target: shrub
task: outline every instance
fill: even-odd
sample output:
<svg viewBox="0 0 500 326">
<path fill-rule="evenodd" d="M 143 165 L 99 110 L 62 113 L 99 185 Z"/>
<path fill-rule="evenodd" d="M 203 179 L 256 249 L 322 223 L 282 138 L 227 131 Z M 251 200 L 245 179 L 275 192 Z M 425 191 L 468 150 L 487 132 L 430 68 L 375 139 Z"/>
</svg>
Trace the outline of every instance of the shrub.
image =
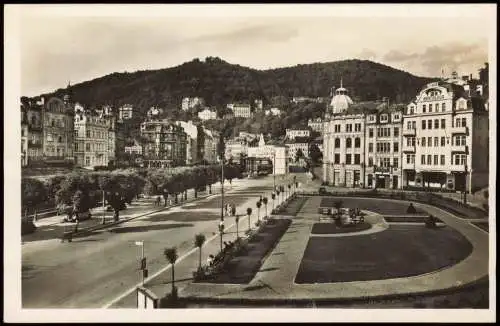
<svg viewBox="0 0 500 326">
<path fill-rule="evenodd" d="M 407 209 L 407 213 L 409 214 L 413 214 L 417 212 L 414 206 L 413 207 L 413 203 L 410 203 Z"/>
<path fill-rule="evenodd" d="M 29 234 L 35 232 L 36 228 L 36 227 L 31 219 L 27 219 L 23 218 L 21 222 L 21 233 L 22 235 Z"/>
</svg>

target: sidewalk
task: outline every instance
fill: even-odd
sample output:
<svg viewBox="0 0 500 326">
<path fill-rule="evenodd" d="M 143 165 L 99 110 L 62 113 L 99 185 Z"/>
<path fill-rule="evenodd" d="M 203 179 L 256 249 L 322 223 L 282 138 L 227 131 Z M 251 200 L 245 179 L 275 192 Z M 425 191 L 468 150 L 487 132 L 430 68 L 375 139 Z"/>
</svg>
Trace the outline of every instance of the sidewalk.
<svg viewBox="0 0 500 326">
<path fill-rule="evenodd" d="M 175 285 L 178 289 L 180 297 L 182 295 L 182 290 L 192 283 L 193 279 L 193 272 L 198 268 L 199 260 L 199 249 L 194 247 L 186 252 L 178 252 L 179 257 L 175 265 Z M 153 292 L 160 298 L 164 297 L 171 292 L 172 273 L 170 264 L 166 264 L 165 267 L 145 281 L 145 287 Z M 220 235 L 211 233 L 205 234 L 206 238 L 205 244 L 202 248 L 202 256 L 201 261 L 204 266 L 210 253 L 215 256 L 220 250 Z M 249 195 L 247 200 L 242 204 L 237 207 L 237 212 L 245 212 L 248 206 L 252 208 L 251 221 L 251 228 L 256 229 L 255 223 L 257 220 L 257 211 L 255 204 L 260 195 L 269 195 L 270 190 L 263 193 L 256 193 Z M 222 241 L 236 241 L 236 225 L 234 217 L 225 217 L 225 230 Z M 112 308 L 132 308 L 136 306 L 136 292 L 130 293 L 120 300 L 109 306 Z M 238 226 L 240 238 L 244 236 L 244 232 L 248 229 L 248 215 L 239 214 L 239 220 Z M 260 216 L 261 221 L 266 212 L 261 207 Z M 268 213 L 271 213 L 269 208 Z"/>
</svg>

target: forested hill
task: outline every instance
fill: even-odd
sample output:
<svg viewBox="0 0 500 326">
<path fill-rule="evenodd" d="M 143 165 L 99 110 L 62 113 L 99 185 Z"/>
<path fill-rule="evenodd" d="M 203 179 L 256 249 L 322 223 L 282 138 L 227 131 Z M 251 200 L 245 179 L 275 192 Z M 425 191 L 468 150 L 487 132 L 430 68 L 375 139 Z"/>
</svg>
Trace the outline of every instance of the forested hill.
<svg viewBox="0 0 500 326">
<path fill-rule="evenodd" d="M 209 57 L 202 61 L 198 59 L 170 68 L 129 73 L 116 73 L 74 85 L 70 88 L 74 100 L 88 106 L 109 104 L 116 107 L 126 103 L 132 104 L 143 112 L 155 104 L 170 111 L 180 108 L 181 98 L 188 96 L 200 96 L 206 99 L 207 105 L 219 107 L 234 101 L 251 101 L 255 98 L 262 98 L 265 104 L 276 104 L 277 99 L 290 99 L 294 96 L 329 97 L 331 86 L 340 87 L 340 78 L 353 99 L 361 101 L 381 99 L 388 96 L 392 102 L 406 102 L 412 99 L 423 85 L 433 79 L 420 77 L 374 62 L 363 60 L 347 60 L 335 62 L 298 65 L 293 67 L 265 70 L 258 70 L 228 63 L 219 58 Z M 66 90 L 60 89 L 44 96 L 62 96 Z"/>
</svg>

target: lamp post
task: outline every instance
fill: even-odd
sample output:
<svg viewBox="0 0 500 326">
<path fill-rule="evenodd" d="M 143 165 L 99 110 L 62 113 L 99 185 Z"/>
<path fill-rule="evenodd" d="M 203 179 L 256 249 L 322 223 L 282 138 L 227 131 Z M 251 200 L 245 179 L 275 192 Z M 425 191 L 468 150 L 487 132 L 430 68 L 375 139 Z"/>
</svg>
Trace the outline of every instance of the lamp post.
<svg viewBox="0 0 500 326">
<path fill-rule="evenodd" d="M 273 189 L 275 189 L 276 185 L 276 150 L 273 150 Z"/>
<path fill-rule="evenodd" d="M 224 223 L 225 222 L 221 221 L 219 223 L 218 230 L 219 228 L 220 242 L 220 248 L 222 252 L 223 246 L 223 239 L 224 227 Z"/>
</svg>

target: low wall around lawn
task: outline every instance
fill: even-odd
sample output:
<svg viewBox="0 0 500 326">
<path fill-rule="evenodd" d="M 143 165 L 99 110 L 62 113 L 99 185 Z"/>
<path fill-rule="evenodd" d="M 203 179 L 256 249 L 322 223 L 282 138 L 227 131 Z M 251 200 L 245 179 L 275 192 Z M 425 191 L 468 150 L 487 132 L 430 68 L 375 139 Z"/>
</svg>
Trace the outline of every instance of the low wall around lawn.
<svg viewBox="0 0 500 326">
<path fill-rule="evenodd" d="M 360 197 L 384 199 L 382 198 L 418 202 L 438 207 L 448 211 L 462 218 L 470 218 L 479 219 L 488 217 L 488 213 L 480 209 L 456 201 L 452 199 L 444 198 L 438 195 L 431 193 L 405 192 L 399 191 L 386 191 L 371 190 L 367 191 L 334 192 L 325 191 L 321 193 L 317 192 L 297 192 L 296 195 L 307 196 L 321 196 L 344 197 Z"/>
</svg>

